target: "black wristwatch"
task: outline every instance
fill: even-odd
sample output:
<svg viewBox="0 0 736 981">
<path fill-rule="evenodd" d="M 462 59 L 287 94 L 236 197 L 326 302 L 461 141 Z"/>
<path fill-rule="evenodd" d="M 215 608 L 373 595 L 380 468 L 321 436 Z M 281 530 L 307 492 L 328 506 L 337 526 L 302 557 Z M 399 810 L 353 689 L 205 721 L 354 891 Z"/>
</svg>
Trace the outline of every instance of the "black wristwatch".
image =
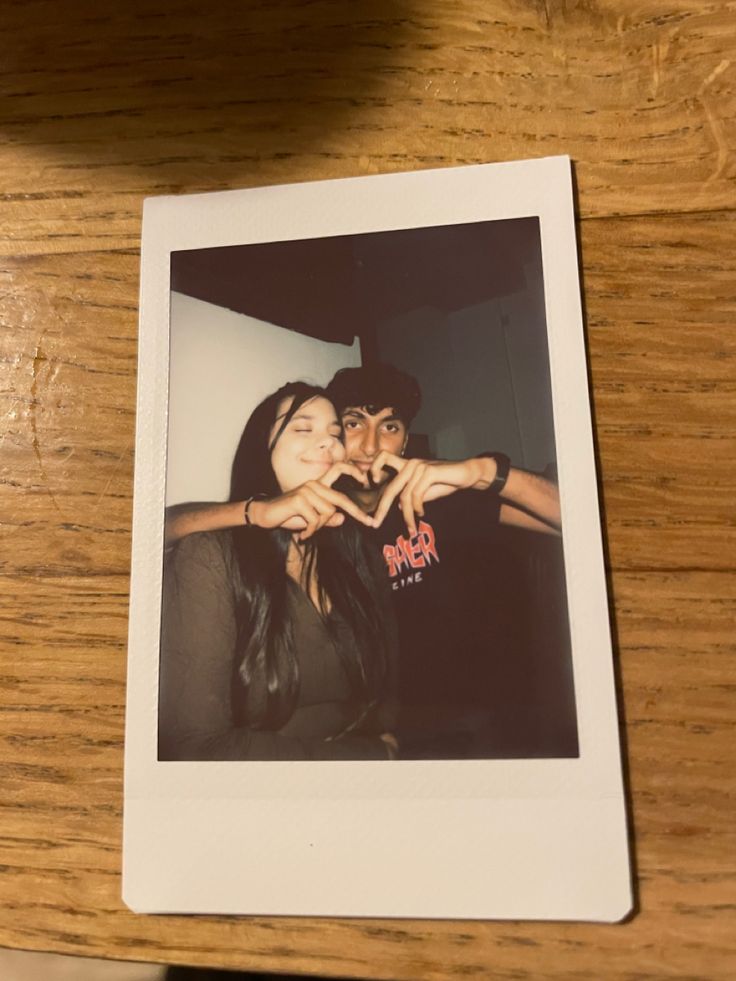
<svg viewBox="0 0 736 981">
<path fill-rule="evenodd" d="M 492 493 L 501 494 L 506 484 L 510 470 L 510 458 L 505 454 L 501 452 L 486 453 L 479 454 L 480 457 L 493 459 L 497 465 L 497 470 L 494 478 L 487 490 Z"/>
</svg>

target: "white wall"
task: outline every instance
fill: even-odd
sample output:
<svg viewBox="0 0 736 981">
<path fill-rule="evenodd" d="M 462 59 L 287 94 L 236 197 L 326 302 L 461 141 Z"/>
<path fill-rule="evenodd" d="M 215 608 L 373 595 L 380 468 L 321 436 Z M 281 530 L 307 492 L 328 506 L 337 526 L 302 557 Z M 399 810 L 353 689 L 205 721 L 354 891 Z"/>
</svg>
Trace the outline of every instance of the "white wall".
<svg viewBox="0 0 736 981">
<path fill-rule="evenodd" d="M 245 422 L 257 403 L 288 381 L 301 380 L 324 386 L 339 368 L 361 364 L 358 340 L 351 346 L 321 341 L 172 291 L 170 320 L 171 350 L 166 503 L 226 500 L 229 494 L 230 468 Z"/>
<path fill-rule="evenodd" d="M 556 459 L 554 424 L 544 302 L 544 288 L 541 265 L 533 263 L 524 268 L 528 287 L 525 291 L 500 299 L 501 320 L 503 324 L 518 422 L 522 454 L 520 466 L 540 470 Z"/>
<path fill-rule="evenodd" d="M 415 375 L 423 391 L 423 405 L 413 424 L 412 431 L 428 435 L 432 451 L 438 458 L 462 459 L 484 451 L 504 451 L 515 465 L 539 471 L 556 459 L 541 271 L 533 264 L 526 269 L 527 289 L 451 313 L 426 308 L 415 310 L 378 325 L 376 337 L 381 358 Z"/>
</svg>

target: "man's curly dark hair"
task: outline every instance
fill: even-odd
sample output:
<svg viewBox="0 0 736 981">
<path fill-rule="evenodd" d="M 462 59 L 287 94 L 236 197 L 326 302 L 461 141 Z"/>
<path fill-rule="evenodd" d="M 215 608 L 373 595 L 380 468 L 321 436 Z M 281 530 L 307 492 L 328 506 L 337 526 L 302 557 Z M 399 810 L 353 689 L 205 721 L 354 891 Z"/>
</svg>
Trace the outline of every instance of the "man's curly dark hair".
<svg viewBox="0 0 736 981">
<path fill-rule="evenodd" d="M 418 382 L 414 377 L 387 363 L 376 362 L 359 367 L 340 369 L 325 390 L 340 415 L 347 407 L 358 407 L 373 415 L 388 407 L 392 408 L 398 417 L 409 427 L 421 407 L 421 392 Z"/>
</svg>

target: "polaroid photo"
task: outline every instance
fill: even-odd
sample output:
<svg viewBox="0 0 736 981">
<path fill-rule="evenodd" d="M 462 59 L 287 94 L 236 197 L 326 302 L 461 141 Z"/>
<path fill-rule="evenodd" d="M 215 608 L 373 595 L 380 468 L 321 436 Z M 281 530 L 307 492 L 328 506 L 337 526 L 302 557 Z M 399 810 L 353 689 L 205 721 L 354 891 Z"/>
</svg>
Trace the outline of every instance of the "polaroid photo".
<svg viewBox="0 0 736 981">
<path fill-rule="evenodd" d="M 334 916 L 621 920 L 632 904 L 625 809 L 578 278 L 570 160 L 557 158 L 146 200 L 143 223 L 138 402 L 125 768 L 124 900 L 136 912 Z"/>
</svg>

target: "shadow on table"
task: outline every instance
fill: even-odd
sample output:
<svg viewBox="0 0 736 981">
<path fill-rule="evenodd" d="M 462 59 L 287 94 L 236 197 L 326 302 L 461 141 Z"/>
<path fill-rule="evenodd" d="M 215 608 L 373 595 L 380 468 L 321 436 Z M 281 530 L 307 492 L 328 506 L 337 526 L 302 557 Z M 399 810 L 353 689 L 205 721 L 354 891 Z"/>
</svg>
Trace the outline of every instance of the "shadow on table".
<svg viewBox="0 0 736 981">
<path fill-rule="evenodd" d="M 162 194 L 186 186 L 222 186 L 272 161 L 268 175 L 273 183 L 273 162 L 305 154 L 329 156 L 330 133 L 355 124 L 356 117 L 367 112 L 374 126 L 403 51 L 428 42 L 416 22 L 417 0 L 334 0 L 330 3 L 304 4 L 296 0 L 225 0 L 213 5 L 192 4 L 189 0 L 133 0 L 108 10 L 96 0 L 74 0 L 61 5 L 45 5 L 41 16 L 29 16 L 20 4 L 0 7 L 0 34 L 13 40 L 3 52 L 3 74 L 8 83 L 0 110 L 0 134 L 17 144 L 31 143 L 42 152 L 61 159 L 67 171 L 113 165 L 155 177 Z"/>
</svg>

